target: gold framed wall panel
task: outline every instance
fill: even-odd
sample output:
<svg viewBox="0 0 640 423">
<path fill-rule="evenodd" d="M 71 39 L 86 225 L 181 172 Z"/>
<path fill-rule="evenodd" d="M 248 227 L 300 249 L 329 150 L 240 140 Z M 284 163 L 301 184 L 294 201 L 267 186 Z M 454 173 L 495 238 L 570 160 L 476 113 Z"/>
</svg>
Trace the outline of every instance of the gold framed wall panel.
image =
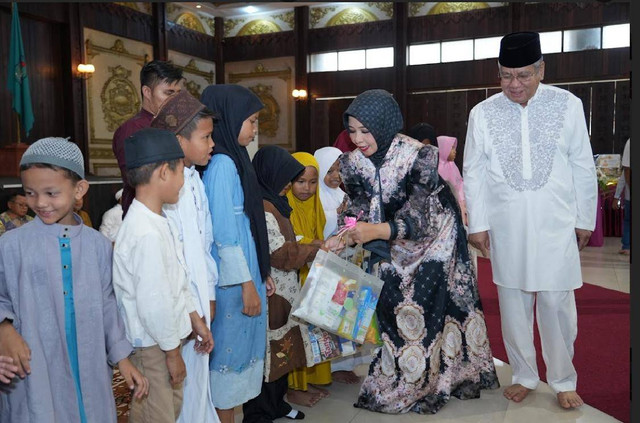
<svg viewBox="0 0 640 423">
<path fill-rule="evenodd" d="M 294 57 L 284 57 L 275 59 L 267 59 L 259 61 L 233 62 L 225 64 L 226 78 L 228 83 L 241 85 L 251 90 L 258 95 L 265 106 L 259 116 L 259 139 L 260 145 L 278 145 L 293 153 L 296 148 L 294 125 L 295 125 L 295 113 L 294 102 L 291 93 L 294 88 Z"/>
<path fill-rule="evenodd" d="M 168 50 L 168 60 L 178 68 L 182 69 L 185 80 L 184 87 L 195 97 L 199 99 L 202 92 L 208 85 L 214 84 L 215 80 L 215 63 L 190 56 L 173 50 Z"/>
<path fill-rule="evenodd" d="M 139 74 L 143 65 L 152 59 L 153 49 L 151 45 L 106 33 L 88 28 L 84 28 L 85 52 L 85 62 L 95 65 L 95 73 L 86 81 L 87 113 L 89 148 L 89 173 L 99 176 L 120 176 L 120 172 L 111 148 L 113 134 L 120 125 L 140 111 L 142 98 L 141 100 Z"/>
</svg>

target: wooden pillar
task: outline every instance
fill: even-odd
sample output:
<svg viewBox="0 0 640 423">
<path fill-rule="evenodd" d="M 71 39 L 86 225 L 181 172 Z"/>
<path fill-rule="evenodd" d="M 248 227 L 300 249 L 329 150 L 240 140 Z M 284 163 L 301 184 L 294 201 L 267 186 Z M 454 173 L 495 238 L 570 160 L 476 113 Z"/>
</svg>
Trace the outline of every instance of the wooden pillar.
<svg viewBox="0 0 640 423">
<path fill-rule="evenodd" d="M 165 61 L 168 60 L 167 32 L 166 17 L 166 6 L 164 2 L 153 2 L 152 5 L 153 25 L 152 29 L 153 35 L 153 60 L 161 60 Z"/>
<path fill-rule="evenodd" d="M 215 84 L 225 84 L 225 75 L 224 52 L 224 19 L 221 17 L 215 17 L 214 19 L 215 35 L 214 33 L 215 51 Z"/>
<path fill-rule="evenodd" d="M 404 2 L 394 2 L 393 11 L 394 62 L 395 75 L 394 76 L 394 97 L 398 103 L 406 125 L 407 99 L 407 59 L 408 37 L 408 3 Z"/>
<path fill-rule="evenodd" d="M 309 48 L 309 6 L 294 7 L 295 25 L 294 29 L 295 47 L 295 68 L 294 89 L 303 89 L 307 91 L 308 95 L 307 99 L 295 101 L 295 151 L 305 151 L 313 154 L 309 132 L 310 130 L 310 105 L 312 93 L 310 91 L 308 85 L 307 64 Z"/>
</svg>

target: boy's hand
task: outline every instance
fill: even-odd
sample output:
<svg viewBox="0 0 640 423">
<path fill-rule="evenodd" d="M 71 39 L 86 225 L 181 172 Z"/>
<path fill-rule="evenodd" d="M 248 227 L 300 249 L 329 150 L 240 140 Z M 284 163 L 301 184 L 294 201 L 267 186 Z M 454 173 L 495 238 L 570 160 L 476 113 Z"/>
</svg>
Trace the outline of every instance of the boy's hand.
<svg viewBox="0 0 640 423">
<path fill-rule="evenodd" d="M 255 316 L 261 314 L 261 301 L 259 296 L 255 288 L 254 284 L 252 280 L 242 283 L 242 292 L 243 308 L 242 313 L 249 316 Z"/>
<path fill-rule="evenodd" d="M 130 390 L 133 390 L 133 398 L 137 399 L 141 399 L 149 393 L 149 383 L 147 379 L 131 362 L 127 357 L 118 362 L 118 367 L 122 376 L 123 376 Z"/>
<path fill-rule="evenodd" d="M 186 376 L 186 367 L 181 355 L 179 347 L 165 352 L 166 356 L 166 363 L 170 376 L 170 382 L 174 387 L 182 383 Z"/>
<path fill-rule="evenodd" d="M 201 354 L 207 354 L 211 352 L 214 346 L 214 342 L 210 331 L 206 324 L 204 316 L 201 318 L 194 310 L 190 315 L 192 326 L 193 334 L 195 334 L 195 343 L 194 347 L 195 351 Z"/>
<path fill-rule="evenodd" d="M 14 360 L 10 357 L 0 355 L 0 382 L 2 383 L 9 384 L 16 374 L 18 367 L 12 364 Z"/>
<path fill-rule="evenodd" d="M 5 320 L 0 323 L 0 355 L 7 356 L 12 359 L 13 364 L 17 367 L 16 373 L 20 378 L 24 379 L 27 375 L 31 373 L 30 363 L 31 357 L 31 351 L 27 344 L 19 333 L 16 331 L 11 322 Z"/>
<path fill-rule="evenodd" d="M 266 283 L 266 295 L 269 296 L 273 295 L 276 291 L 276 287 L 274 282 L 271 276 L 267 276 Z"/>
</svg>

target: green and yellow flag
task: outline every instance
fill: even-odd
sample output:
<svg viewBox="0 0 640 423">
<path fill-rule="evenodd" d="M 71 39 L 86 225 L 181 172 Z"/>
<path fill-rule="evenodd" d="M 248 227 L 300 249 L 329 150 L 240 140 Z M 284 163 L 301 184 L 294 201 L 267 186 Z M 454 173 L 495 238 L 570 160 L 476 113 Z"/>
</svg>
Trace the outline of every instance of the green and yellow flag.
<svg viewBox="0 0 640 423">
<path fill-rule="evenodd" d="M 17 4 L 12 2 L 12 16 L 10 46 L 10 54 L 9 52 L 7 87 L 13 96 L 12 107 L 19 116 L 21 125 L 24 129 L 27 136 L 32 128 L 34 121 L 29 84 L 28 82 L 26 62 L 21 34 L 20 24 Z"/>
</svg>

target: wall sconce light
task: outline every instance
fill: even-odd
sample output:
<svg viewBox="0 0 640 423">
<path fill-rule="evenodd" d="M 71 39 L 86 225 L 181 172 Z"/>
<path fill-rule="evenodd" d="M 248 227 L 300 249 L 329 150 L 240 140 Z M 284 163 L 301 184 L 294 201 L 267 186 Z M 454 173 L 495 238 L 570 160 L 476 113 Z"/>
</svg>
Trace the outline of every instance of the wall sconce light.
<svg viewBox="0 0 640 423">
<path fill-rule="evenodd" d="M 301 100 L 306 100 L 307 98 L 307 91 L 303 89 L 301 90 L 295 89 L 292 91 L 292 95 L 296 101 Z"/>
<path fill-rule="evenodd" d="M 95 71 L 95 69 L 94 65 L 90 64 L 82 64 L 82 63 L 77 66 L 78 75 L 80 79 L 86 79 L 90 78 Z"/>
</svg>

